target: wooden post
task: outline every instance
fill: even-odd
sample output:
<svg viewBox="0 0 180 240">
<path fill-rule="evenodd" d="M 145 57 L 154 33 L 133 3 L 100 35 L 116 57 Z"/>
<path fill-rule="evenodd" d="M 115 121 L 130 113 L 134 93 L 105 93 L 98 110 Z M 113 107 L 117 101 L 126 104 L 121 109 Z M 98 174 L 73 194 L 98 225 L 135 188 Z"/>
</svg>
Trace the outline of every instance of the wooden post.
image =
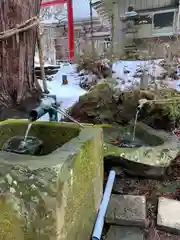
<svg viewBox="0 0 180 240">
<path fill-rule="evenodd" d="M 41 71 L 41 79 L 43 82 L 43 87 L 44 93 L 48 94 L 49 92 L 47 87 L 46 76 L 45 78 L 44 63 L 43 54 L 41 42 L 40 29 L 38 26 L 37 35 L 37 44 L 39 56 L 40 67 Z"/>
</svg>

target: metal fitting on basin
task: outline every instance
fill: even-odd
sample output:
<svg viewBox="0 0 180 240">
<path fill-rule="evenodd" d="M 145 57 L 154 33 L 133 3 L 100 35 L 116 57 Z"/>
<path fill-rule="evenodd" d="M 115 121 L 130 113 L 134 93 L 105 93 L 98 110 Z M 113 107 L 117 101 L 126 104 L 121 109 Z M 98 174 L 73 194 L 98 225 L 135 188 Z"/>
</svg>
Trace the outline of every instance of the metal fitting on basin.
<svg viewBox="0 0 180 240">
<path fill-rule="evenodd" d="M 44 95 L 44 97 L 41 101 L 40 105 L 35 109 L 31 110 L 29 118 L 29 120 L 33 122 L 34 121 L 38 120 L 41 117 L 47 113 L 49 114 L 49 121 L 54 121 L 58 122 L 58 113 L 59 113 L 71 120 L 73 122 L 77 124 L 81 127 L 84 128 L 84 126 L 73 118 L 71 116 L 61 109 L 59 107 L 60 104 L 57 103 L 57 100 L 55 95 Z"/>
<path fill-rule="evenodd" d="M 146 99 L 140 99 L 139 102 L 139 104 L 137 108 L 137 111 L 140 111 L 144 105 L 145 104 L 149 101 Z"/>
<path fill-rule="evenodd" d="M 44 97 L 41 101 L 39 106 L 36 108 L 31 110 L 30 115 L 29 117 L 30 121 L 35 121 L 39 119 L 41 117 L 47 113 L 49 114 L 49 121 L 58 121 L 58 116 L 57 111 L 54 110 L 58 107 L 58 106 L 55 95 L 44 95 Z"/>
</svg>

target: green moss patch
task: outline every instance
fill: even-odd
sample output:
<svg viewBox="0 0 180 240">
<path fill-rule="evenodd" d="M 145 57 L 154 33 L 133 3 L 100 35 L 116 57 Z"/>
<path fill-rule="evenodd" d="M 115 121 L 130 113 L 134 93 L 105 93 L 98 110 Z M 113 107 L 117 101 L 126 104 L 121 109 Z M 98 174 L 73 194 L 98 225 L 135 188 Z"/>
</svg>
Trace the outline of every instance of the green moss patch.
<svg viewBox="0 0 180 240">
<path fill-rule="evenodd" d="M 47 137 L 51 145 L 56 140 L 58 145 L 64 144 L 52 153 L 45 156 L 31 156 L 0 152 L 0 188 L 2 193 L 0 201 L 0 236 L 3 236 L 3 240 L 43 240 L 56 239 L 58 233 L 58 238 L 63 240 L 86 239 L 90 239 L 94 224 L 102 197 L 103 191 L 103 136 L 101 128 L 94 129 L 94 126 L 86 126 L 80 132 L 78 125 L 67 123 L 46 123 L 39 122 L 35 123 L 31 133 L 38 137 Z M 24 133 L 27 126 L 27 121 L 7 121 L 1 124 L 0 132 L 3 139 L 1 145 L 7 137 L 11 137 L 18 133 L 18 135 Z M 58 137 L 64 133 L 65 139 Z M 67 133 L 69 129 L 71 130 L 69 136 Z M 52 138 L 49 137 L 52 132 Z M 74 137 L 76 132 L 78 136 Z"/>
</svg>

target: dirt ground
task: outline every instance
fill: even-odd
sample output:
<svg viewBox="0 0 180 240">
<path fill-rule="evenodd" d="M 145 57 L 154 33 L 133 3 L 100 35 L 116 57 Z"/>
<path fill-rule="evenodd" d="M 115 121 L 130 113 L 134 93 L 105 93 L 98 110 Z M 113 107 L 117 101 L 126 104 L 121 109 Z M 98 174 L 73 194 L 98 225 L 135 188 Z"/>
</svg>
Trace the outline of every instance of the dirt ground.
<svg viewBox="0 0 180 240">
<path fill-rule="evenodd" d="M 172 164 L 169 168 L 165 177 L 164 180 L 155 180 L 139 178 L 134 178 L 130 177 L 123 172 L 123 168 L 121 171 L 121 177 L 117 177 L 113 189 L 113 193 L 118 194 L 144 195 L 146 196 L 147 202 L 147 220 L 145 234 L 145 240 L 180 240 L 180 236 L 174 235 L 161 231 L 156 228 L 156 224 L 157 209 L 158 197 L 164 197 L 172 199 L 179 200 L 180 202 L 180 158 L 177 158 Z M 107 231 L 109 227 L 107 224 L 105 227 L 104 240 Z"/>
<path fill-rule="evenodd" d="M 39 93 L 35 93 L 33 96 L 33 97 L 27 99 L 19 105 L 15 105 L 8 108 L 6 108 L 2 106 L 0 106 L 0 121 L 1 121 L 12 118 L 16 119 L 20 119 L 27 118 L 29 117 L 29 113 L 32 109 L 37 107 L 39 103 L 40 100 Z"/>
</svg>

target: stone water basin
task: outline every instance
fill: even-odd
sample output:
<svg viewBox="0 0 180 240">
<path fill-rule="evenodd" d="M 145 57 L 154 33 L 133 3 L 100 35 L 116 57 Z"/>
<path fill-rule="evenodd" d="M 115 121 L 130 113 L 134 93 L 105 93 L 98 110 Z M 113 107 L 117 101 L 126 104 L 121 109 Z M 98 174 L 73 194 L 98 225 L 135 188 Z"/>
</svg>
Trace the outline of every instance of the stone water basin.
<svg viewBox="0 0 180 240">
<path fill-rule="evenodd" d="M 146 125 L 141 123 L 137 123 L 136 134 L 136 142 L 141 144 L 137 147 L 131 148 L 125 147 L 118 147 L 115 143 L 112 144 L 112 140 L 120 139 L 124 139 L 128 140 L 132 139 L 133 125 L 131 124 L 127 126 L 103 126 L 104 134 L 104 142 L 105 140 L 104 148 L 104 152 L 105 156 L 104 159 L 106 168 L 121 166 L 128 173 L 132 175 L 152 178 L 156 178 L 163 177 L 167 168 L 168 168 L 173 160 L 179 155 L 179 151 L 180 143 L 175 136 L 162 131 L 155 130 L 150 127 Z"/>
<path fill-rule="evenodd" d="M 0 123 L 0 203 L 0 233 L 1 239 L 14 240 L 61 240 L 90 239 L 103 192 L 103 134 L 101 128 L 93 128 L 88 126 L 81 130 L 77 125 L 70 123 L 57 123 L 37 122 L 33 123 L 29 135 L 36 137 L 43 142 L 43 151 L 41 156 L 33 156 L 1 151 L 3 144 L 10 138 L 17 136 L 24 136 L 28 122 L 24 120 L 8 120 Z"/>
</svg>

